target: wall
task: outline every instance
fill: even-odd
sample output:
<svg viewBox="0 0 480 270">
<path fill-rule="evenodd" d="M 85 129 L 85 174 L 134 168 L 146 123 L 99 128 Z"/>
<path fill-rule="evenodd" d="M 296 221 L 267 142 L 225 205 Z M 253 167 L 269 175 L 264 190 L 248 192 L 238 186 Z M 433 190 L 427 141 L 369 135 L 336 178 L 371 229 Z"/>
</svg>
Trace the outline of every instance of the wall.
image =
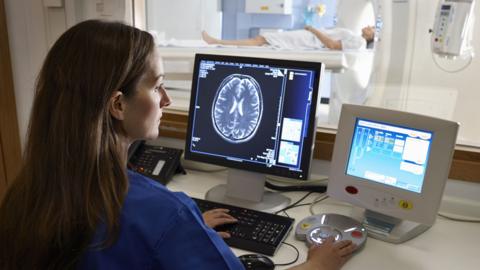
<svg viewBox="0 0 480 270">
<path fill-rule="evenodd" d="M 477 16 L 474 28 L 473 43 L 477 55 L 473 60 L 468 68 L 459 73 L 448 73 L 441 70 L 433 63 L 430 47 L 430 35 L 427 31 L 433 27 L 434 19 L 434 11 L 431 7 L 436 7 L 438 1 L 429 1 L 419 0 L 417 3 L 417 21 L 416 21 L 413 57 L 413 62 L 411 68 L 410 86 L 408 91 L 409 99 L 417 104 L 411 104 L 417 109 L 427 113 L 435 111 L 446 116 L 451 113 L 451 119 L 460 122 L 459 143 L 462 143 L 480 146 L 480 122 L 478 119 L 478 109 L 480 102 L 480 58 L 478 54 L 480 51 L 480 20 L 478 20 L 478 14 L 480 14 L 480 6 L 477 0 L 474 12 Z M 465 61 L 458 61 L 444 60 L 440 59 L 439 61 L 446 69 L 455 69 L 465 64 Z M 431 97 L 435 97 L 434 102 L 431 102 Z"/>
<path fill-rule="evenodd" d="M 147 29 L 156 31 L 160 34 L 160 38 L 171 39 L 169 38 L 182 39 L 199 39 L 201 36 L 201 31 L 205 30 L 215 36 L 220 36 L 221 30 L 222 15 L 220 6 L 221 4 L 220 0 L 178 0 L 174 1 L 168 0 L 146 0 L 147 13 Z"/>
<path fill-rule="evenodd" d="M 34 86 L 36 78 L 49 48 L 66 29 L 78 21 L 96 16 L 105 19 L 112 19 L 128 21 L 129 15 L 128 4 L 130 0 L 110 2 L 108 6 L 102 7 L 103 12 L 93 12 L 96 6 L 96 2 L 86 0 L 82 2 L 74 0 L 65 0 L 57 3 L 53 1 L 25 0 L 4 0 L 8 30 L 14 85 L 21 144 L 23 149 L 34 95 Z M 118 12 L 109 12 L 114 10 Z"/>
<path fill-rule="evenodd" d="M 11 57 L 18 119 L 21 143 L 23 148 L 25 141 L 25 136 L 27 129 L 31 106 L 33 99 L 33 87 L 36 77 L 47 51 L 47 33 L 45 29 L 46 22 L 44 16 L 44 10 L 42 5 L 42 1 L 34 0 L 26 0 L 22 1 L 12 0 L 4 0 L 7 20 Z"/>
</svg>

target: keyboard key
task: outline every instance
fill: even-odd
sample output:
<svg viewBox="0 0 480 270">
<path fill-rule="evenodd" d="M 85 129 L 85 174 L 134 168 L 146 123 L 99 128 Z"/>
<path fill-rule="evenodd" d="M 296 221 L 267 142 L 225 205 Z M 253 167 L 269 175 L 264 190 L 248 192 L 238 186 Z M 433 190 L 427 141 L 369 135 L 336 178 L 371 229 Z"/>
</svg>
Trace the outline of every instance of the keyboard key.
<svg viewBox="0 0 480 270">
<path fill-rule="evenodd" d="M 238 223 L 234 224 L 225 224 L 214 228 L 218 231 L 228 231 L 232 236 L 225 241 L 229 246 L 267 255 L 274 255 L 280 244 L 286 237 L 293 225 L 294 219 L 277 215 L 225 204 L 194 198 L 192 198 L 202 212 L 217 208 L 225 208 L 230 210 L 229 214 L 238 219 Z"/>
</svg>

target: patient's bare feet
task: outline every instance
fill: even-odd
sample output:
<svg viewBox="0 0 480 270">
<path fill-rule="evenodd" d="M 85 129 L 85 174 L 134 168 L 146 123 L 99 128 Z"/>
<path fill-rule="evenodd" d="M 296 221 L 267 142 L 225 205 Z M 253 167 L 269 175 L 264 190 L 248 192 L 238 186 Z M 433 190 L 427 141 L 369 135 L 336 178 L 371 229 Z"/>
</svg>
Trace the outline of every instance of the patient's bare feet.
<svg viewBox="0 0 480 270">
<path fill-rule="evenodd" d="M 217 44 L 219 43 L 218 40 L 210 36 L 206 31 L 202 31 L 202 38 L 206 43 L 211 44 Z"/>
</svg>

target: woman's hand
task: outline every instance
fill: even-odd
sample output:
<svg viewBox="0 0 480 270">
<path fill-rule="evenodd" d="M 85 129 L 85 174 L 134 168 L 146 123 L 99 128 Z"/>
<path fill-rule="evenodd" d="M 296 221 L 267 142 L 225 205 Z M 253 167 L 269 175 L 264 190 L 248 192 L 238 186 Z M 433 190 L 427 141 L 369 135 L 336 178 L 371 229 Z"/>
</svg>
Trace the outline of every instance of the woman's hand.
<svg viewBox="0 0 480 270">
<path fill-rule="evenodd" d="M 340 269 L 348 260 L 351 256 L 351 255 L 356 249 L 358 247 L 349 240 L 345 240 L 336 242 L 335 243 L 333 237 L 326 240 L 323 244 L 311 247 L 308 253 L 307 264 L 309 265 L 308 269 L 335 270 Z"/>
<path fill-rule="evenodd" d="M 220 225 L 227 224 L 235 223 L 239 221 L 235 218 L 228 214 L 229 210 L 228 209 L 218 208 L 219 209 L 214 209 L 207 211 L 202 214 L 204 220 L 207 226 L 214 228 Z M 218 232 L 219 235 L 223 238 L 229 238 L 230 234 L 227 232 Z"/>
<path fill-rule="evenodd" d="M 312 31 L 314 28 L 312 26 L 308 25 L 307 25 L 303 28 L 308 31 Z"/>
</svg>

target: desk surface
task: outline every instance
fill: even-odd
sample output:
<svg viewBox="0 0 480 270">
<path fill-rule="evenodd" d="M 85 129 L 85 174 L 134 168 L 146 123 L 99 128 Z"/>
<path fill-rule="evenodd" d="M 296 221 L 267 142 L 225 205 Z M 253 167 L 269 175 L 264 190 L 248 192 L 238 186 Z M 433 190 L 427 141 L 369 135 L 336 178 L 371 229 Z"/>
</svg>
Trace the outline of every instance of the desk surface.
<svg viewBox="0 0 480 270">
<path fill-rule="evenodd" d="M 407 269 L 411 270 L 415 269 L 480 269 L 480 223 L 467 223 L 457 222 L 438 217 L 436 223 L 424 233 L 413 239 L 401 244 L 392 244 L 369 238 L 363 250 L 358 253 L 345 265 L 343 269 Z M 188 170 L 188 175 L 177 175 L 168 185 L 169 190 L 182 191 L 192 197 L 203 198 L 205 193 L 212 187 L 226 182 L 226 171 L 214 172 L 203 172 Z M 331 213 L 348 214 L 351 209 L 348 205 L 328 199 L 314 206 L 315 213 Z M 283 263 L 291 261 L 295 258 L 296 253 L 290 246 L 282 245 L 272 258 L 275 263 Z M 306 261 L 307 248 L 304 242 L 296 240 L 292 230 L 285 242 L 295 245 L 300 250 L 300 257 L 296 264 Z M 295 225 L 302 219 L 310 215 L 308 206 L 288 210 L 288 214 L 295 219 Z M 290 192 L 286 194 L 294 201 L 303 196 L 305 192 Z M 305 202 L 312 202 L 318 195 L 312 193 Z M 237 249 L 233 249 L 238 256 L 249 252 Z M 289 267 L 278 267 L 275 269 L 286 269 Z"/>
</svg>

